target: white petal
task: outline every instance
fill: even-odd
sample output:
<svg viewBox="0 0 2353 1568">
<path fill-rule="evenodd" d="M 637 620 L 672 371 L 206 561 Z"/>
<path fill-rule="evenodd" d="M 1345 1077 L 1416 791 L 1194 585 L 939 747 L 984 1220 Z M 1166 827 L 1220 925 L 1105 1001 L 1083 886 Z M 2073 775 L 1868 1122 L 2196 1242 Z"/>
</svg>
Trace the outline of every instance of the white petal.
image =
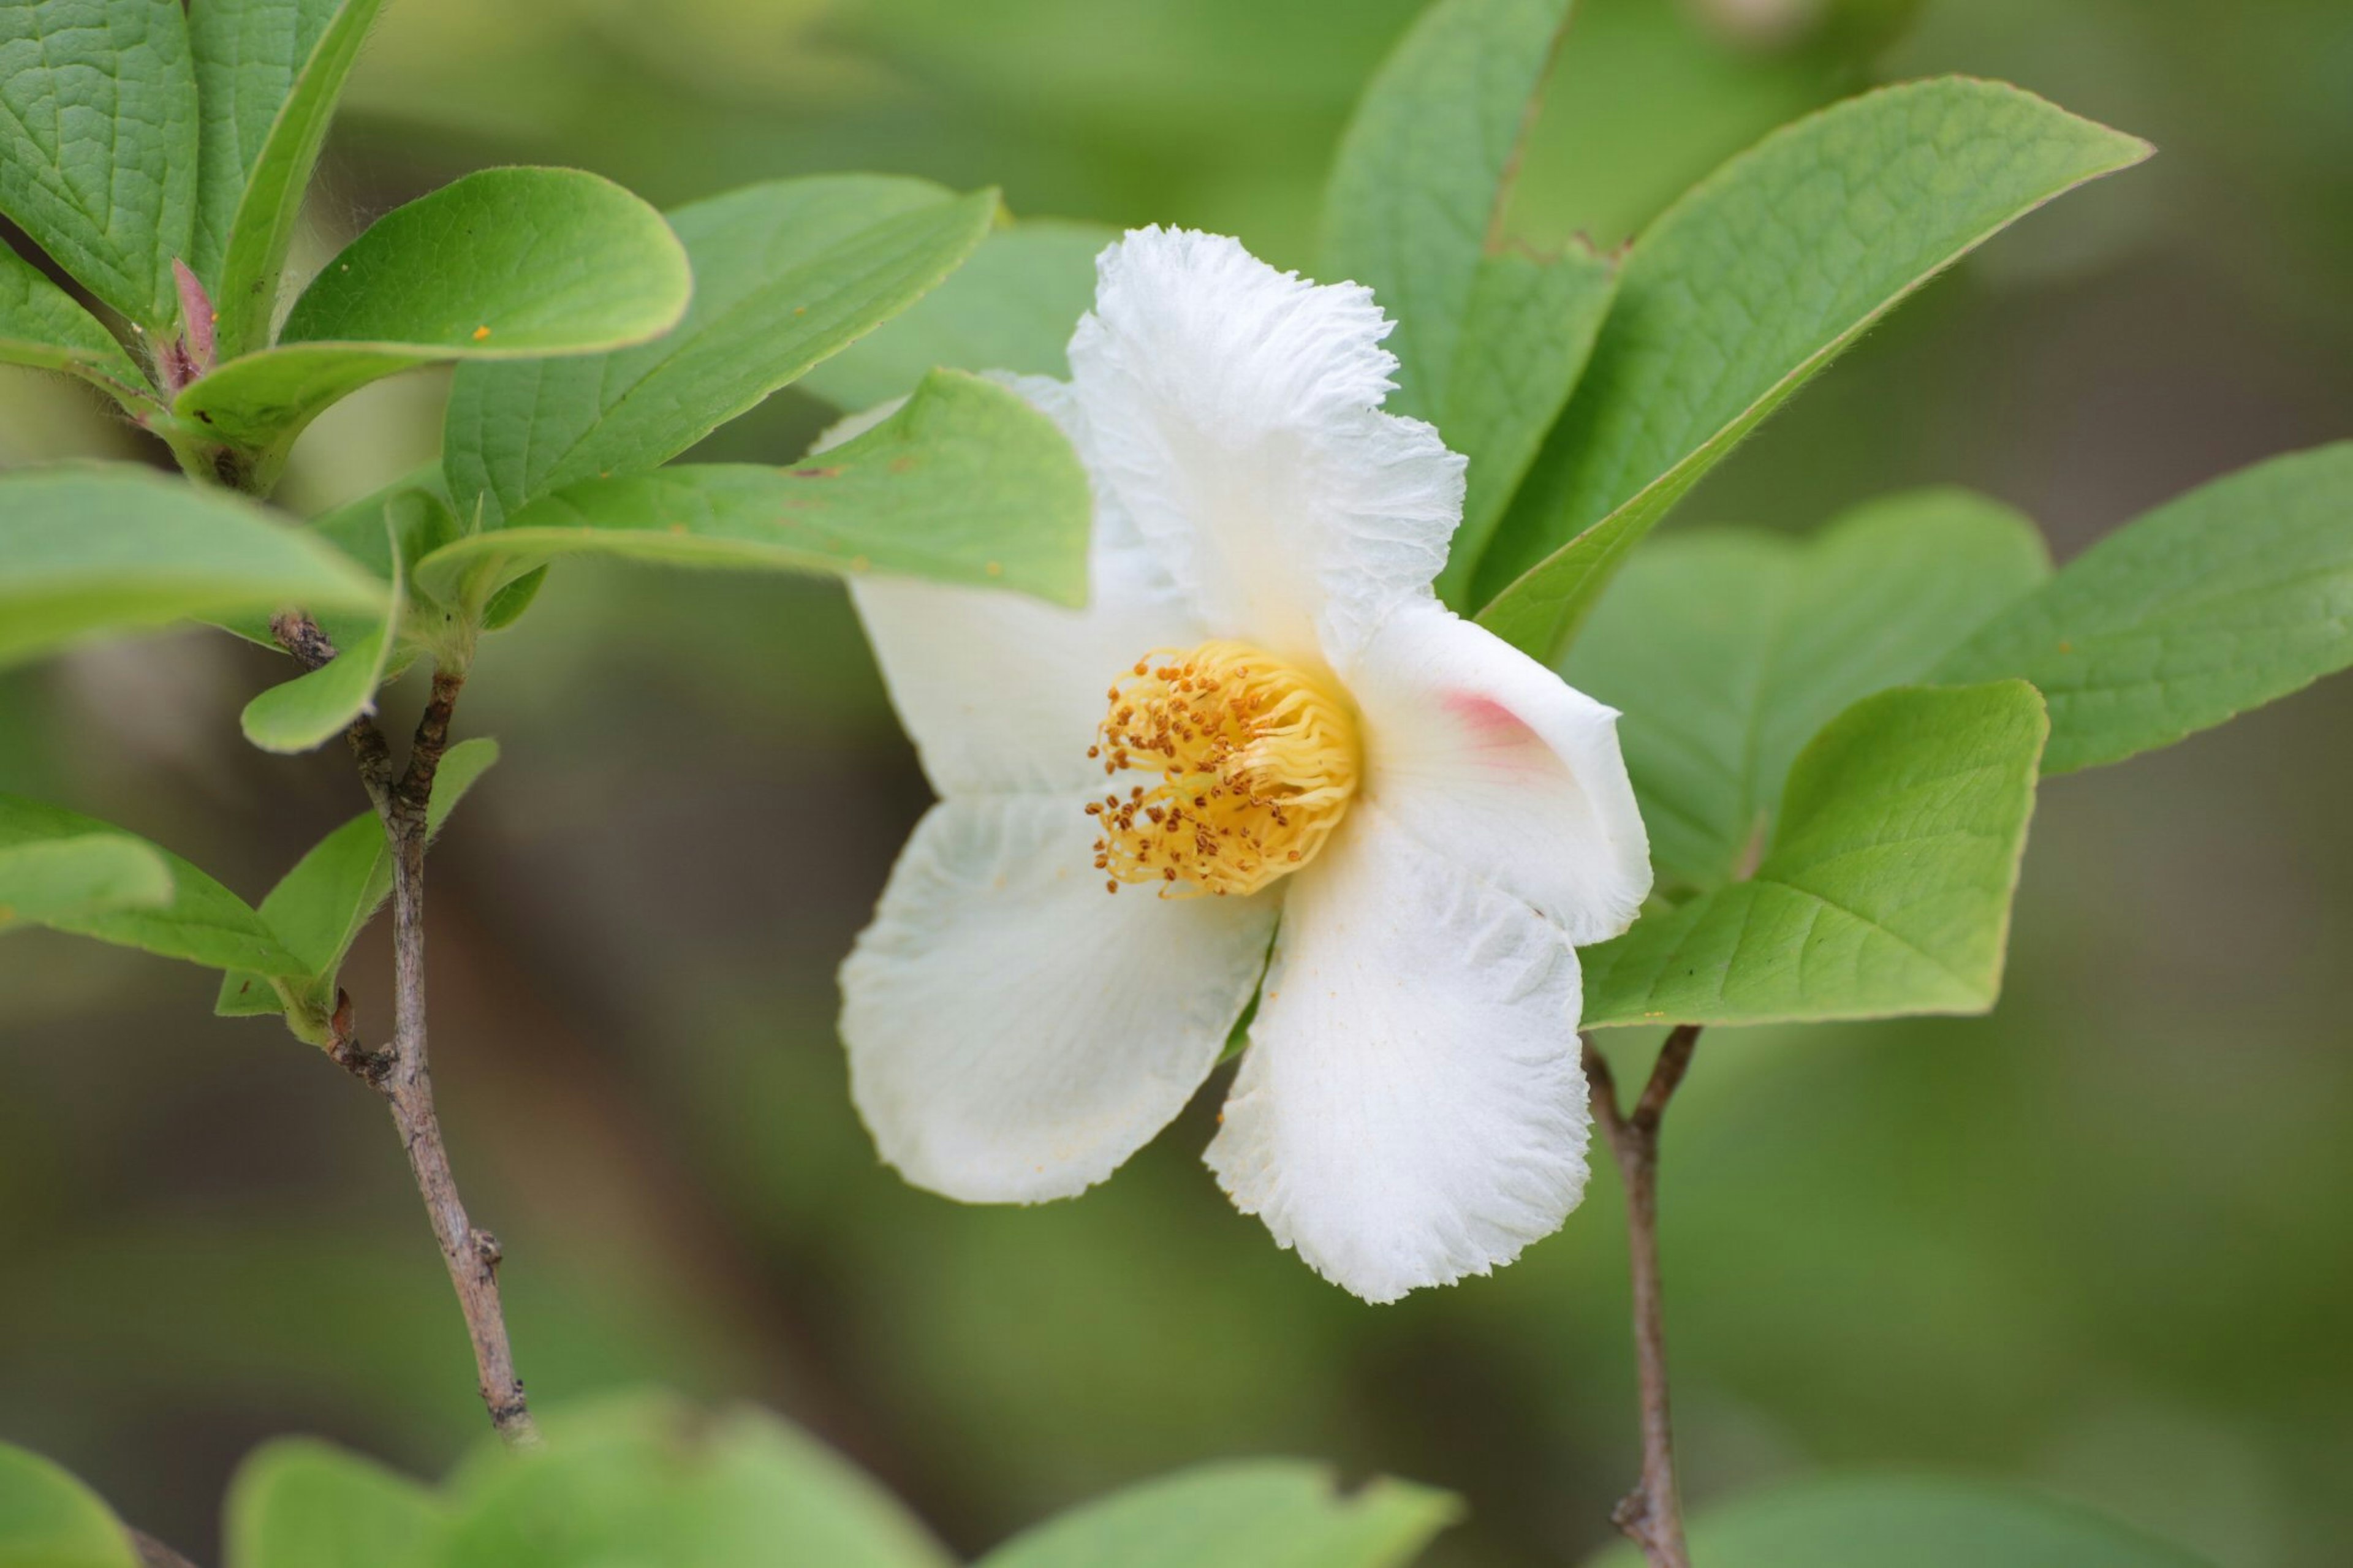
<svg viewBox="0 0 2353 1568">
<path fill-rule="evenodd" d="M 1576 1030 L 1581 994 L 1576 953 L 1559 932 L 1527 907 L 1430 852 L 1374 805 L 1359 805 L 1322 858 L 1293 879 L 1249 1051 L 1207 1160 L 1234 1201 L 1324 1277 L 1373 1302 L 1492 1269 L 1558 1226 L 1583 1194 L 1589 1117 Z"/>
<path fill-rule="evenodd" d="M 876 915 L 842 969 L 842 1035 L 848 1048 L 853 1098 L 884 1158 L 915 1184 L 965 1201 L 1033 1202 L 1074 1194 L 1106 1176 L 1177 1113 L 1213 1066 L 1259 977 L 1278 910 L 1273 898 L 1166 900 L 1133 887 L 1113 896 L 1089 864 L 1093 827 L 1080 797 L 1029 795 L 950 800 L 931 810 L 902 851 Z"/>
<path fill-rule="evenodd" d="M 1157 647 L 1191 646 L 1204 635 L 1160 567 L 1098 483 L 1087 607 L 1076 611 L 1015 594 L 879 576 L 852 578 L 850 591 L 895 706 L 937 794 L 1085 790 L 1103 775 L 1084 755 L 1105 710 L 1107 689 L 1138 658 Z M 1001 378 L 1060 423 L 1086 458 L 1090 444 L 1074 399 L 1064 384 L 1029 375 Z M 825 441 L 837 440 L 866 416 L 855 416 L 828 432 Z"/>
<path fill-rule="evenodd" d="M 1387 622 L 1345 676 L 1363 714 L 1367 760 L 1363 798 L 1377 803 L 1410 833 L 1466 869 L 1537 907 L 1581 946 L 1623 932 L 1637 915 L 1652 882 L 1646 833 L 1619 745 L 1615 711 L 1586 697 L 1532 658 L 1432 602 L 1407 605 Z"/>
<path fill-rule="evenodd" d="M 1378 413 L 1397 360 L 1378 345 L 1391 327 L 1363 286 L 1318 287 L 1259 261 L 1229 237 L 1153 227 L 1131 233 L 1099 258 L 1096 310 L 1082 320 L 1070 349 L 1074 385 L 1093 436 L 1096 473 L 1219 635 L 1243 637 L 1291 655 L 1317 649 L 1336 665 L 1355 650 L 1396 605 L 1424 591 L 1439 571 L 1461 511 L 1464 464 L 1428 425 Z"/>
</svg>

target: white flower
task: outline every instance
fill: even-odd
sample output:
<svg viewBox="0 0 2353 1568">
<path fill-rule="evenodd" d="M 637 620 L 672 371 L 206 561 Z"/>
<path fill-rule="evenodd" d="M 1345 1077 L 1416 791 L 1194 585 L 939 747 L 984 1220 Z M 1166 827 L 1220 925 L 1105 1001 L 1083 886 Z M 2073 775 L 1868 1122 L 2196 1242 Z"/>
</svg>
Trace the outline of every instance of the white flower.
<svg viewBox="0 0 2353 1568">
<path fill-rule="evenodd" d="M 1091 607 L 1077 613 L 997 593 L 865 578 L 853 590 L 888 683 L 940 801 L 917 827 L 842 975 L 853 1096 L 884 1157 L 913 1183 L 964 1201 L 1034 1202 L 1074 1194 L 1102 1180 L 1176 1115 L 1206 1079 L 1263 973 L 1262 1002 L 1208 1162 L 1233 1200 L 1328 1279 L 1373 1301 L 1493 1268 L 1558 1226 L 1584 1189 L 1588 1115 L 1576 1031 L 1582 995 L 1575 948 L 1622 931 L 1649 891 L 1648 847 L 1608 710 L 1436 601 L 1430 588 L 1461 515 L 1464 465 L 1430 426 L 1378 412 L 1396 366 L 1370 290 L 1280 274 L 1224 237 L 1153 228 L 1132 233 L 1100 257 L 1097 302 L 1071 342 L 1071 383 L 1014 383 L 1071 434 L 1096 489 Z"/>
</svg>

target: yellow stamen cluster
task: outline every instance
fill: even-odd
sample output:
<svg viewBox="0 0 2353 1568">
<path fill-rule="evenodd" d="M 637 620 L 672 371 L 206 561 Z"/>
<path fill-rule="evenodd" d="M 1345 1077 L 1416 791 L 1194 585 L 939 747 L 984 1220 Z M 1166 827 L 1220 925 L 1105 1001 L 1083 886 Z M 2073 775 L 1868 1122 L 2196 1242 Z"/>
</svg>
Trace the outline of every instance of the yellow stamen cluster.
<svg viewBox="0 0 2353 1568">
<path fill-rule="evenodd" d="M 1107 776 L 1133 771 L 1159 775 L 1157 784 L 1114 790 L 1085 808 L 1101 825 L 1093 862 L 1114 894 L 1122 884 L 1158 884 L 1162 897 L 1252 893 L 1312 860 L 1345 814 L 1357 786 L 1361 762 L 1356 714 L 1332 679 L 1240 642 L 1212 641 L 1188 650 L 1155 650 L 1108 689 L 1109 710 L 1088 755 L 1101 760 Z"/>
</svg>

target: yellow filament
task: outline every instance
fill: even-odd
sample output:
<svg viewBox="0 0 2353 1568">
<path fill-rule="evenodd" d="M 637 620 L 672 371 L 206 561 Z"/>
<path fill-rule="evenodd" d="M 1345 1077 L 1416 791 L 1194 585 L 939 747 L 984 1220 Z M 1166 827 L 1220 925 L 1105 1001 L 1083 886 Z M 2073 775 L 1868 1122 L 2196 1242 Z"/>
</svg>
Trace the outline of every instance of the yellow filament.
<svg viewBox="0 0 2353 1568">
<path fill-rule="evenodd" d="M 1101 825 L 1093 862 L 1113 893 L 1123 885 L 1157 884 L 1162 897 L 1249 894 L 1303 867 L 1318 852 L 1347 809 L 1358 784 L 1361 761 L 1356 715 L 1332 678 L 1238 641 L 1212 641 L 1188 650 L 1154 650 L 1108 689 L 1108 710 L 1088 755 L 1102 760 L 1107 776 L 1132 771 L 1157 776 L 1157 782 L 1113 791 L 1085 808 Z"/>
</svg>

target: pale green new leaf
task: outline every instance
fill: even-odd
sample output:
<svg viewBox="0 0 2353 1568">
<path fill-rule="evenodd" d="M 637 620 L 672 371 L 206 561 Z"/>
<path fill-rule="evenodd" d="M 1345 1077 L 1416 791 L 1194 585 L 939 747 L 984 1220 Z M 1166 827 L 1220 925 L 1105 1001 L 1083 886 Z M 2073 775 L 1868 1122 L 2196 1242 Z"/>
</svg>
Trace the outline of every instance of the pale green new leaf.
<svg viewBox="0 0 2353 1568">
<path fill-rule="evenodd" d="M 2267 460 L 2189 492 L 2105 538 L 1954 652 L 1938 677 L 1957 681 L 2018 675 L 2042 688 L 2051 706 L 2052 737 L 2044 769 L 2056 773 L 2116 761 L 2176 741 L 2295 690 L 2326 674 L 2353 666 L 2353 441 Z"/>
<path fill-rule="evenodd" d="M 1068 379 L 1067 346 L 1081 316 L 1092 307 L 1095 287 L 1095 258 L 1120 235 L 1098 224 L 1032 219 L 997 228 L 958 269 L 902 313 L 807 372 L 798 386 L 849 412 L 860 411 L 908 393 L 929 370 L 1002 371 Z"/>
<path fill-rule="evenodd" d="M 370 1460 L 320 1441 L 285 1438 L 265 1446 L 244 1460 L 232 1480 L 225 1506 L 226 1568 L 416 1568 L 421 1552 L 434 1539 L 448 1511 L 431 1490 Z"/>
<path fill-rule="evenodd" d="M 1267 1568 L 1398 1568 L 1415 1560 L 1438 1533 L 1461 1517 L 1460 1504 L 1449 1494 L 1384 1478 L 1344 1493 L 1328 1468 L 1301 1461 L 1261 1460 L 1209 1464 L 1135 1487 L 1059 1517 L 1018 1537 L 984 1558 L 978 1568 L 1229 1568 L 1261 1563 Z"/>
<path fill-rule="evenodd" d="M 103 833 L 77 837 L 32 841 L 0 849 L 0 931 L 18 923 L 40 923 L 109 910 L 159 907 L 169 903 L 174 890 L 170 868 L 159 852 L 141 841 L 121 835 Z"/>
<path fill-rule="evenodd" d="M 282 273 L 306 190 L 338 98 L 381 0 L 194 0 L 190 29 L 202 116 L 198 196 L 192 265 L 212 289 L 218 353 L 230 359 L 266 345 Z"/>
<path fill-rule="evenodd" d="M 181 0 L 12 0 L 0 7 L 0 209 L 94 295 L 130 319 L 158 331 L 169 330 L 180 313 L 170 263 L 188 248 L 197 186 L 197 100 Z"/>
<path fill-rule="evenodd" d="M 5 243 L 0 243 L 0 362 L 48 370 L 76 372 L 131 387 L 143 386 L 143 377 L 111 334 L 73 299 Z"/>
<path fill-rule="evenodd" d="M 1389 411 L 1429 420 L 1470 460 L 1465 514 L 1438 591 L 1461 606 L 1482 550 L 1588 358 L 1615 284 L 1611 266 L 1582 246 L 1548 258 L 1508 245 L 1502 220 L 1537 95 L 1571 10 L 1569 0 L 1441 0 L 1425 11 L 1371 81 L 1343 139 L 1326 196 L 1324 279 L 1366 283 L 1397 326 L 1388 343 L 1399 359 L 1398 385 L 1384 405 Z"/>
<path fill-rule="evenodd" d="M 380 609 L 384 585 L 324 543 L 278 521 L 265 510 L 230 495 L 199 489 L 142 468 L 91 466 L 26 470 L 0 477 L 0 667 L 97 635 L 145 630 L 183 618 L 269 613 L 290 605 Z"/>
<path fill-rule="evenodd" d="M 513 513 L 504 527 L 465 537 L 423 558 L 415 570 L 421 589 L 441 602 L 473 607 L 559 555 L 591 553 L 684 565 L 856 574 L 869 571 L 1019 589 L 1064 605 L 1083 603 L 1092 503 L 1084 471 L 1060 429 L 1011 390 L 962 372 L 933 372 L 904 407 L 865 435 L 786 468 L 750 465 L 691 465 L 572 486 Z"/>
<path fill-rule="evenodd" d="M 1869 93 L 1781 129 L 1697 185 L 1637 239 L 1588 370 L 1530 470 L 1477 572 L 1482 624 L 1539 658 L 1550 658 L 1573 633 L 1633 543 L 1747 432 L 1903 298 L 2015 219 L 2070 188 L 2146 158 L 2148 145 L 2000 83 L 1946 78 Z"/>
<path fill-rule="evenodd" d="M 1689 1544 L 1694 1562 L 1741 1568 L 2207 1568 L 2206 1560 L 2086 1510 L 2014 1488 L 1927 1476 L 1871 1475 L 1807 1480 L 1738 1498 L 1699 1513 L 1690 1523 Z M 1641 1568 L 1642 1557 L 1632 1546 L 1614 1546 L 1590 1560 L 1589 1568 Z"/>
<path fill-rule="evenodd" d="M 923 181 L 871 176 L 827 176 L 754 185 L 680 209 L 670 218 L 693 261 L 697 295 L 684 321 L 660 340 L 619 353 L 564 363 L 463 367 L 455 380 L 445 424 L 445 472 L 459 515 L 494 528 L 528 501 L 579 481 L 656 468 L 907 306 L 950 274 L 982 240 L 998 207 L 994 190 L 957 196 Z"/>
<path fill-rule="evenodd" d="M 174 413 L 248 458 L 265 488 L 280 469 L 295 437 L 319 412 L 368 382 L 430 362 L 596 354 L 659 336 L 680 321 L 692 282 L 685 252 L 659 215 L 619 186 L 584 171 L 508 167 L 470 175 L 385 215 L 331 261 L 292 305 L 276 346 L 228 361 L 183 391 Z"/>
<path fill-rule="evenodd" d="M 1568 683 L 1622 711 L 1618 730 L 1662 884 L 1704 889 L 1723 884 L 1763 847 L 1790 763 L 1807 741 L 1837 713 L 1869 692 L 1922 680 L 1959 641 L 2049 577 L 2048 554 L 2031 522 L 2011 510 L 1967 491 L 1933 489 L 1887 496 L 1848 512 L 1806 541 L 1761 531 L 1723 529 L 1670 534 L 1638 552 L 1605 595 L 1561 668 Z"/>
<path fill-rule="evenodd" d="M 1753 875 L 1641 920 L 1624 936 L 1584 951 L 1586 1027 L 1661 1023 L 1746 1024 L 1987 1011 L 1998 997 L 2010 910 L 2047 723 L 2041 697 L 2022 680 L 1959 688 L 1899 688 L 1863 699 L 1838 717 L 1803 750 L 1791 768 L 1773 842 Z"/>
<path fill-rule="evenodd" d="M 56 929 L 221 969 L 248 969 L 272 974 L 301 973 L 303 963 L 281 945 L 259 915 L 233 893 L 190 863 L 95 819 L 22 797 L 0 795 L 0 853 L 100 836 L 134 842 L 159 857 L 169 871 L 169 900 L 149 908 L 89 909 L 26 918 Z"/>
<path fill-rule="evenodd" d="M 258 694 L 242 711 L 239 723 L 248 740 L 261 750 L 287 753 L 309 751 L 346 730 L 363 713 L 371 712 L 393 656 L 406 597 L 405 563 L 397 545 L 398 529 L 392 514 L 397 503 L 388 502 L 384 529 L 392 577 L 380 618 L 358 634 L 337 638 L 337 656 L 324 665 Z"/>
<path fill-rule="evenodd" d="M 62 1468 L 25 1450 L 0 1444 L 0 1568 L 141 1568 L 141 1559 L 124 1530 L 106 1504 Z"/>
<path fill-rule="evenodd" d="M 381 820 L 370 811 L 347 821 L 315 846 L 276 885 L 259 905 L 259 917 L 296 960 L 298 968 L 271 979 L 259 973 L 235 971 L 224 976 L 215 1013 L 234 1017 L 288 1012 L 291 1027 L 304 1038 L 316 1038 L 333 1012 L 339 971 L 357 936 L 388 897 L 392 884 L 392 861 Z M 449 747 L 439 764 L 427 815 L 427 837 L 436 836 L 463 797 L 501 754 L 495 740 L 476 737 Z"/>
</svg>

